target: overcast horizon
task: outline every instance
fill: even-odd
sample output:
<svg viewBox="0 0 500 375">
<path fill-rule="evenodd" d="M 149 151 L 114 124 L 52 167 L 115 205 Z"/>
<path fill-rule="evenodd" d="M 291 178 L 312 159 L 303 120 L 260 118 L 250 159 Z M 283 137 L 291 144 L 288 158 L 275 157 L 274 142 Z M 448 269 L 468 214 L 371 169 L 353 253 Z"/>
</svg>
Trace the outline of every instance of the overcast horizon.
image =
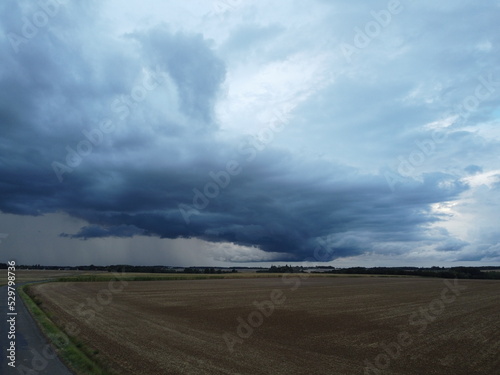
<svg viewBox="0 0 500 375">
<path fill-rule="evenodd" d="M 38 2 L 6 0 L 0 6 L 2 20 L 0 92 L 0 263 L 15 259 L 19 264 L 76 265 L 264 266 L 286 264 L 333 265 L 337 267 L 500 265 L 500 233 L 498 229 L 500 204 L 500 36 L 498 32 L 500 1 L 382 1 L 358 4 L 343 0 L 288 1 L 260 2 L 247 0 L 181 1 L 100 1 L 42 0 Z"/>
</svg>

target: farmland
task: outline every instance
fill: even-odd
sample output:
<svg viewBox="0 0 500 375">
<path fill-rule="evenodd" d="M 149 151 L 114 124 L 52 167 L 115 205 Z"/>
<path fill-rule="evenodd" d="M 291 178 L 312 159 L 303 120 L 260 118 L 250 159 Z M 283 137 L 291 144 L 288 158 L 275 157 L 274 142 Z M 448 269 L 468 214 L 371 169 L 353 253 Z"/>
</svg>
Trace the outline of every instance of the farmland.
<svg viewBox="0 0 500 375">
<path fill-rule="evenodd" d="M 105 363 L 109 370 L 122 374 L 402 374 L 495 374 L 500 366 L 500 283 L 495 281 L 424 279 L 417 278 L 313 277 L 302 279 L 295 274 L 284 278 L 142 281 L 84 282 L 57 282 L 30 286 L 31 293 L 56 324 L 90 348 L 100 363 Z"/>
<path fill-rule="evenodd" d="M 16 283 L 28 282 L 60 278 L 61 277 L 79 277 L 93 275 L 98 275 L 104 273 L 97 271 L 76 271 L 54 270 L 36 270 L 16 269 Z M 7 269 L 0 269 L 0 285 L 3 285 L 7 283 Z"/>
</svg>

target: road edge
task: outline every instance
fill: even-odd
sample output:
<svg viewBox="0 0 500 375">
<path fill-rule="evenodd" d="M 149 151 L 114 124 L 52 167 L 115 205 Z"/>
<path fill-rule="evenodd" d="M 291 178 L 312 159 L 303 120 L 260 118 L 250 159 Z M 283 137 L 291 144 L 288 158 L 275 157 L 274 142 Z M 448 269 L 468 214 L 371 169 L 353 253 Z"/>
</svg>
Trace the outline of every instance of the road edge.
<svg viewBox="0 0 500 375">
<path fill-rule="evenodd" d="M 76 375 L 114 375 L 113 373 L 103 368 L 96 360 L 89 356 L 90 350 L 75 338 L 67 335 L 63 330 L 52 321 L 45 311 L 40 308 L 38 303 L 30 296 L 26 290 L 33 284 L 38 284 L 41 282 L 30 282 L 20 285 L 17 289 L 23 303 L 38 327 L 47 340 L 55 349 L 60 360 L 70 371 Z"/>
</svg>

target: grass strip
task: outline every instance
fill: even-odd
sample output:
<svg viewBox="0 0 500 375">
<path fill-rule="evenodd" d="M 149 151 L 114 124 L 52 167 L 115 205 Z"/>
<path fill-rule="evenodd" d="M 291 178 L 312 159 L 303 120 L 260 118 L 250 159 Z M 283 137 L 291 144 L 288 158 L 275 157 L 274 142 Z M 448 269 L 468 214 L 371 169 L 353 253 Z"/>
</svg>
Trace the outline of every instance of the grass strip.
<svg viewBox="0 0 500 375">
<path fill-rule="evenodd" d="M 57 326 L 43 310 L 38 305 L 42 303 L 36 297 L 32 298 L 29 289 L 29 285 L 25 285 L 17 289 L 26 306 L 37 323 L 43 333 L 49 340 L 55 348 L 61 360 L 72 370 L 79 375 L 113 375 L 113 373 L 105 369 L 96 359 L 91 357 L 97 353 L 88 348 L 75 338 L 69 336 Z"/>
</svg>

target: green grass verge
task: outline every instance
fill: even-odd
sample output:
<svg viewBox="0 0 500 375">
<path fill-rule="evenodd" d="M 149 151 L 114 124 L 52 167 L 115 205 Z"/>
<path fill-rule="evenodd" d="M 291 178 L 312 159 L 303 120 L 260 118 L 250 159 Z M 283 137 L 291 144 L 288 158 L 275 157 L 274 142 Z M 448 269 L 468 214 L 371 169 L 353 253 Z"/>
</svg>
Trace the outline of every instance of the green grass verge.
<svg viewBox="0 0 500 375">
<path fill-rule="evenodd" d="M 61 359 L 68 367 L 79 375 L 114 375 L 114 373 L 107 370 L 104 367 L 95 357 L 98 353 L 96 353 L 75 338 L 69 336 L 55 324 L 45 312 L 38 306 L 42 304 L 36 297 L 32 298 L 29 291 L 30 285 L 25 285 L 18 289 L 18 292 L 33 317 L 44 334 L 50 341 L 56 349 L 58 354 Z"/>
</svg>

